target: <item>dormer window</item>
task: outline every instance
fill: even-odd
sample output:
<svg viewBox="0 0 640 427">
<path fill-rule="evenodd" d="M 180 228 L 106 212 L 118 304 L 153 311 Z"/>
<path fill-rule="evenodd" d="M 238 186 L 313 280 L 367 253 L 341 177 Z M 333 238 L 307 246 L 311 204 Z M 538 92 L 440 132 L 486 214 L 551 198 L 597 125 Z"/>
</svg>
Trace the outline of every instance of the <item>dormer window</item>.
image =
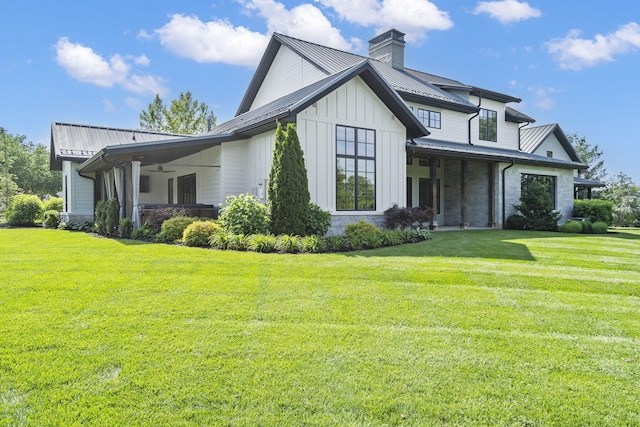
<svg viewBox="0 0 640 427">
<path fill-rule="evenodd" d="M 479 116 L 479 139 L 485 141 L 497 142 L 497 112 L 492 110 L 482 109 L 481 108 Z"/>
</svg>

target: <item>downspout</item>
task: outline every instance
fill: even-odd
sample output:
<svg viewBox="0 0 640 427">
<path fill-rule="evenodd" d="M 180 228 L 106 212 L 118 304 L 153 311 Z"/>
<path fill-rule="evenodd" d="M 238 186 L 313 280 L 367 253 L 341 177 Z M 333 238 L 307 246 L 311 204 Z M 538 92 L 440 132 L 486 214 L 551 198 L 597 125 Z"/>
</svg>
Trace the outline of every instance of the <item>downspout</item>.
<svg viewBox="0 0 640 427">
<path fill-rule="evenodd" d="M 518 127 L 518 150 L 521 151 L 522 151 L 521 146 L 521 131 L 522 129 L 530 124 L 530 122 L 525 122 L 524 125 L 522 125 Z"/>
<path fill-rule="evenodd" d="M 479 115 L 480 111 L 479 111 L 475 113 L 468 119 L 468 144 L 471 145 L 475 145 L 471 142 L 472 138 L 471 125 L 471 121 Z M 479 101 L 479 102 L 477 106 L 478 108 L 481 106 L 482 102 L 482 97 L 478 95 Z"/>
<path fill-rule="evenodd" d="M 506 170 L 514 166 L 515 162 L 512 158 L 511 161 L 511 165 L 510 165 L 506 167 L 502 170 L 502 190 L 501 194 L 502 198 L 502 229 L 505 229 L 506 221 L 505 217 L 506 213 L 506 208 L 505 204 L 506 204 L 505 174 Z"/>
</svg>

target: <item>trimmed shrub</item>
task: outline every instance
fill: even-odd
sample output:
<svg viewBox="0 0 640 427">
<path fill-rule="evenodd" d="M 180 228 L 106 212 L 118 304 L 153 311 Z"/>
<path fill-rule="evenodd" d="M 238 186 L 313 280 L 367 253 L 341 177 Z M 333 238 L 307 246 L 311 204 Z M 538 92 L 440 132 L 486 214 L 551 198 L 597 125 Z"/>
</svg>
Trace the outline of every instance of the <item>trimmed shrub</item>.
<svg viewBox="0 0 640 427">
<path fill-rule="evenodd" d="M 522 230 L 525 228 L 526 224 L 526 220 L 523 216 L 519 215 L 512 215 L 507 218 L 506 223 L 506 227 L 507 229 L 518 230 Z"/>
<path fill-rule="evenodd" d="M 34 195 L 21 194 L 13 197 L 13 198 L 9 204 L 5 213 L 5 218 L 10 225 L 25 226 L 34 225 L 36 221 L 41 219 L 43 211 L 43 206 L 41 201 L 38 196 Z"/>
<path fill-rule="evenodd" d="M 159 234 L 157 230 L 147 223 L 146 222 L 143 226 L 133 231 L 132 236 L 133 239 L 155 239 L 156 235 Z"/>
<path fill-rule="evenodd" d="M 233 234 L 241 234 L 245 235 L 258 234 L 266 234 L 269 228 L 269 219 L 268 210 L 266 206 L 258 201 L 254 196 L 247 194 L 242 194 L 238 196 L 227 196 L 225 205 L 220 211 L 218 221 L 225 230 Z"/>
<path fill-rule="evenodd" d="M 580 224 L 581 222 L 582 231 L 581 229 L 582 234 L 592 234 L 593 232 L 592 227 L 592 223 L 589 221 L 581 221 Z"/>
<path fill-rule="evenodd" d="M 358 222 L 349 224 L 345 227 L 345 236 L 351 243 L 354 249 L 361 249 L 366 246 L 369 247 L 380 247 L 382 240 L 382 230 L 377 226 L 360 219 Z"/>
<path fill-rule="evenodd" d="M 271 234 L 254 234 L 249 237 L 248 245 L 247 249 L 251 251 L 265 253 L 271 253 L 275 251 L 277 237 Z"/>
<path fill-rule="evenodd" d="M 95 230 L 98 234 L 106 236 L 112 236 L 116 234 L 119 224 L 119 209 L 120 207 L 117 199 L 113 198 L 108 201 L 101 200 L 96 204 L 95 217 Z"/>
<path fill-rule="evenodd" d="M 284 234 L 277 236 L 276 244 L 275 248 L 277 252 L 282 253 L 296 253 L 300 251 L 300 237 L 293 235 Z"/>
<path fill-rule="evenodd" d="M 576 217 L 580 217 L 589 218 L 592 223 L 599 222 L 604 222 L 610 225 L 613 223 L 613 209 L 614 203 L 610 201 L 595 199 L 588 200 L 574 200 L 574 210 L 573 215 Z"/>
<path fill-rule="evenodd" d="M 599 221 L 594 223 L 593 224 L 592 228 L 593 234 L 606 234 L 608 231 L 608 224 L 605 222 Z"/>
<path fill-rule="evenodd" d="M 167 220 L 162 224 L 160 233 L 156 234 L 156 240 L 162 242 L 177 242 L 181 240 L 183 235 L 186 228 L 197 219 L 189 217 L 183 216 L 178 216 Z"/>
<path fill-rule="evenodd" d="M 50 198 L 44 201 L 43 204 L 43 210 L 46 211 L 54 210 L 58 212 L 62 212 L 63 210 L 63 204 L 64 202 L 62 198 L 56 197 L 50 197 Z"/>
<path fill-rule="evenodd" d="M 410 228 L 414 226 L 414 224 L 421 224 L 430 221 L 433 217 L 434 210 L 428 207 L 423 208 L 411 207 L 400 207 L 396 204 L 395 204 L 384 212 L 385 222 L 385 227 L 391 230 L 398 228 Z"/>
<path fill-rule="evenodd" d="M 300 246 L 300 252 L 307 253 L 322 253 L 327 250 L 327 246 L 324 239 L 320 236 L 316 235 L 307 236 L 301 237 L 299 242 Z"/>
<path fill-rule="evenodd" d="M 182 240 L 185 245 L 193 247 L 205 247 L 209 246 L 211 237 L 216 233 L 220 232 L 221 228 L 219 224 L 213 221 L 201 221 L 197 220 L 187 226 L 183 233 Z"/>
<path fill-rule="evenodd" d="M 573 220 L 570 220 L 559 226 L 559 231 L 565 233 L 572 233 L 577 234 L 582 232 L 582 226 L 581 222 Z"/>
<path fill-rule="evenodd" d="M 309 236 L 325 236 L 331 224 L 331 213 L 322 209 L 315 203 L 310 203 L 308 207 L 307 215 L 306 234 Z"/>
<path fill-rule="evenodd" d="M 48 210 L 44 212 L 43 217 L 43 224 L 45 228 L 58 228 L 60 221 L 60 213 L 56 210 Z"/>
<path fill-rule="evenodd" d="M 125 218 L 120 221 L 119 226 L 119 233 L 120 237 L 125 239 L 129 239 L 133 236 L 132 235 L 134 227 L 134 223 L 130 218 Z"/>
</svg>

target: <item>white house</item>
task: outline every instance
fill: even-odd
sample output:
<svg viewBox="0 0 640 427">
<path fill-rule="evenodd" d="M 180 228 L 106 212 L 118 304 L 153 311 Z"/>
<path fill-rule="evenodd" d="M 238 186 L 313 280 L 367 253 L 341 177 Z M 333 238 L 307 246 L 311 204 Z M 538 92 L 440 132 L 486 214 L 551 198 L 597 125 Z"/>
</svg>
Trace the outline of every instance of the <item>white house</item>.
<svg viewBox="0 0 640 427">
<path fill-rule="evenodd" d="M 404 67 L 404 34 L 393 29 L 370 40 L 369 58 L 274 33 L 234 118 L 199 136 L 164 135 L 158 133 L 52 123 L 51 168 L 63 169 L 64 219 L 90 219 L 95 201 L 117 196 L 123 206 L 123 216 L 139 219 L 140 212 L 148 206 L 181 205 L 201 209 L 222 205 L 227 196 L 250 192 L 264 201 L 277 122 L 295 122 L 308 170 L 310 200 L 333 214 L 332 232 L 339 232 L 345 224 L 362 218 L 375 222 L 382 222 L 383 212 L 395 203 L 401 206 L 432 206 L 438 213 L 432 226 L 500 227 L 519 202 L 521 191 L 533 178 L 548 183 L 556 207 L 566 220 L 573 215 L 574 171 L 586 168 L 557 124 L 541 132 L 527 126 L 535 121 L 511 107 L 518 98 Z"/>
</svg>

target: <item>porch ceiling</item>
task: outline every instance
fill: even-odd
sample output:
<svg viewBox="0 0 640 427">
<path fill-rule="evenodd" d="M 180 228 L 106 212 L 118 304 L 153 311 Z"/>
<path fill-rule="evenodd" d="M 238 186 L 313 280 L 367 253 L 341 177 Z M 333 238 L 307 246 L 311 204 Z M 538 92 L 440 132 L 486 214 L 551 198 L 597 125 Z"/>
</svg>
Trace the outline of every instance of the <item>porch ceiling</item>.
<svg viewBox="0 0 640 427">
<path fill-rule="evenodd" d="M 111 169 L 116 165 L 122 165 L 133 160 L 138 160 L 145 164 L 158 164 L 170 162 L 215 146 L 238 139 L 238 136 L 223 134 L 213 136 L 209 135 L 203 136 L 198 136 L 155 142 L 131 144 L 105 147 L 78 167 L 78 171 L 82 173 L 89 173 L 100 172 Z"/>
<path fill-rule="evenodd" d="M 490 161 L 509 162 L 513 161 L 519 164 L 523 164 L 572 169 L 577 169 L 587 167 L 583 163 L 552 158 L 519 151 L 456 143 L 425 138 L 416 138 L 407 143 L 407 151 L 418 156 L 421 154 L 439 157 L 444 157 L 466 159 L 474 159 Z"/>
</svg>

